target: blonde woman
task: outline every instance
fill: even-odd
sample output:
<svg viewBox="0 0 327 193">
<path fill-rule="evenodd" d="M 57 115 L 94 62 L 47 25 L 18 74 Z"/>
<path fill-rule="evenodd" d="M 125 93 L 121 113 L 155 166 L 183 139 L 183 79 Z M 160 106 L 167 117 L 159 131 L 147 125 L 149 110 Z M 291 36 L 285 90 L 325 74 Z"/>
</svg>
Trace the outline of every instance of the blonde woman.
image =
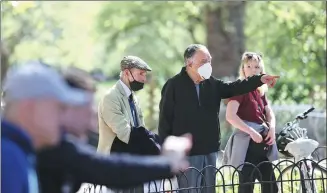
<svg viewBox="0 0 327 193">
<path fill-rule="evenodd" d="M 253 193 L 254 184 L 242 184 L 254 182 L 256 178 L 260 181 L 275 181 L 275 177 L 272 169 L 271 161 L 278 159 L 278 153 L 275 141 L 275 116 L 268 102 L 265 93 L 268 89 L 266 84 L 255 90 L 243 95 L 233 97 L 228 99 L 226 114 L 226 118 L 229 123 L 233 125 L 236 129 L 230 138 L 225 149 L 224 163 L 236 167 L 240 172 L 240 182 L 239 193 Z M 260 54 L 249 52 L 245 52 L 242 57 L 239 74 L 241 79 L 246 79 L 251 76 L 265 73 L 264 68 L 264 63 Z M 263 183 L 262 186 L 263 192 L 268 193 L 273 193 L 278 192 L 276 183 Z M 259 174 L 251 164 L 256 165 L 261 174 Z M 260 163 L 265 161 L 270 161 L 270 162 Z M 244 162 L 251 163 L 249 164 L 244 164 Z"/>
</svg>

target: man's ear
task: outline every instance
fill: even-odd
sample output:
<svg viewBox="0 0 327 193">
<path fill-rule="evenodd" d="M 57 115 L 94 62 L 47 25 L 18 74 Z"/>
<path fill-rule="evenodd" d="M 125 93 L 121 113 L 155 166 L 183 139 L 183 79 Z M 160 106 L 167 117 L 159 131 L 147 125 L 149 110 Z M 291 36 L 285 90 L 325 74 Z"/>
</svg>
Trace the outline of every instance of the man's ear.
<svg viewBox="0 0 327 193">
<path fill-rule="evenodd" d="M 123 72 L 124 76 L 127 77 L 128 77 L 128 76 L 130 73 L 128 69 L 125 69 Z"/>
<path fill-rule="evenodd" d="M 193 63 L 193 59 L 189 58 L 191 59 L 187 59 L 186 62 L 186 66 L 188 66 L 192 67 Z"/>
</svg>

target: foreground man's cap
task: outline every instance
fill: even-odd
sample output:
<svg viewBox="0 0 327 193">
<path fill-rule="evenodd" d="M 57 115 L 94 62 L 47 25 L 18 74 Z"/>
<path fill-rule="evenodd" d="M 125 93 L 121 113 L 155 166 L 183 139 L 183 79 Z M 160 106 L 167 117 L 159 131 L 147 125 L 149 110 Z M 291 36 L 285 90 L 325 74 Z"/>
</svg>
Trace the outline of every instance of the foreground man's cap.
<svg viewBox="0 0 327 193">
<path fill-rule="evenodd" d="M 59 72 L 52 68 L 37 61 L 31 61 L 26 63 L 12 69 L 8 72 L 5 80 L 4 81 L 4 90 L 5 94 L 4 99 L 6 101 L 15 101 L 31 99 L 52 98 L 56 99 L 64 104 L 71 105 L 82 105 L 87 104 L 90 100 L 89 95 L 85 92 L 81 90 L 72 88 L 68 86 L 64 79 Z"/>
</svg>

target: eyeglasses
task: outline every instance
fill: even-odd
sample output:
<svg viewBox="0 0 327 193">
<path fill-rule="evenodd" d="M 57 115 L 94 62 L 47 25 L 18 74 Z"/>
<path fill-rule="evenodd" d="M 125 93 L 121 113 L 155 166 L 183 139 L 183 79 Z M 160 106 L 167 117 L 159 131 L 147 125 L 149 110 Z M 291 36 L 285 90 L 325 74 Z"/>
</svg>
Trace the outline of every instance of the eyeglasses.
<svg viewBox="0 0 327 193">
<path fill-rule="evenodd" d="M 251 59 L 255 56 L 257 56 L 258 59 L 261 60 L 262 56 L 261 54 L 253 53 L 245 53 L 245 57 L 250 60 Z"/>
</svg>

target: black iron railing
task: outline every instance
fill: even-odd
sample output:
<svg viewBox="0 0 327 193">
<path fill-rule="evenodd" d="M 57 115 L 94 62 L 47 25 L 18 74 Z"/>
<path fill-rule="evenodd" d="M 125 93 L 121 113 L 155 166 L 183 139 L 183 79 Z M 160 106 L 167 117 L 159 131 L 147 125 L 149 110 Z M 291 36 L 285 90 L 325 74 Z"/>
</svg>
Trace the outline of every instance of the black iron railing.
<svg viewBox="0 0 327 193">
<path fill-rule="evenodd" d="M 252 174 L 258 178 L 255 182 L 247 183 L 240 183 L 241 172 L 233 166 L 223 165 L 219 167 L 211 166 L 207 166 L 201 170 L 191 167 L 174 178 L 149 182 L 139 187 L 126 190 L 110 190 L 105 187 L 97 185 L 88 185 L 84 190 L 85 193 L 102 193 L 111 192 L 136 193 L 157 193 L 161 192 L 178 193 L 238 193 L 240 189 L 247 188 L 254 186 L 253 193 L 267 193 L 271 192 L 286 193 L 327 193 L 327 159 L 325 158 L 318 161 L 310 159 L 304 159 L 297 162 L 291 159 L 279 160 L 273 163 L 267 162 L 263 162 L 255 166 L 249 163 L 244 163 L 244 166 L 251 166 L 253 170 Z M 271 174 L 271 178 L 263 180 L 262 175 L 259 169 L 262 164 L 270 164 L 274 171 L 275 179 Z M 194 184 L 194 179 L 188 179 L 188 172 L 193 172 L 192 177 L 196 173 L 196 179 Z M 210 172 L 214 174 L 211 178 L 205 172 Z M 207 182 L 212 182 L 211 184 Z"/>
</svg>

